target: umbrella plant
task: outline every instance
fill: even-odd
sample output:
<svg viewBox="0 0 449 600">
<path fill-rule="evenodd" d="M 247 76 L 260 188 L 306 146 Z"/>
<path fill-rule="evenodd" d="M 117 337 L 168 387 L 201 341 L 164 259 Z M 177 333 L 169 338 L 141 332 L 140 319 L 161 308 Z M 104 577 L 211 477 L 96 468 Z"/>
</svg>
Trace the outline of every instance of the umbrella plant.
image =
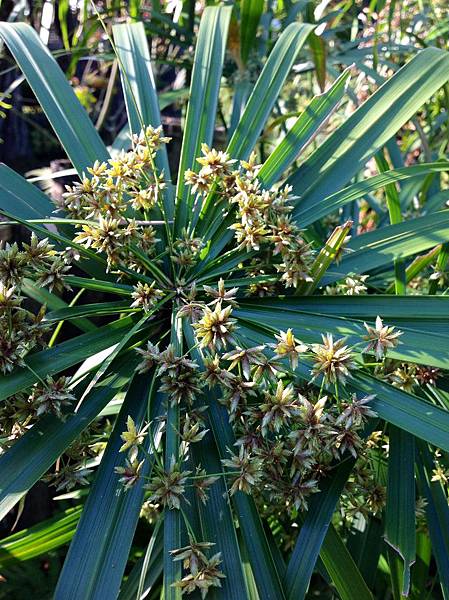
<svg viewBox="0 0 449 600">
<path fill-rule="evenodd" d="M 3 543 L 2 560 L 30 557 L 33 543 L 42 551 L 72 538 L 55 593 L 55 598 L 141 598 L 153 590 L 172 600 L 190 592 L 221 598 L 304 598 L 313 574 L 318 573 L 344 598 L 372 598 L 377 565 L 390 575 L 394 595 L 426 585 L 430 566 L 429 538 L 444 595 L 448 595 L 449 511 L 444 490 L 449 434 L 446 368 L 448 357 L 448 297 L 405 294 L 408 282 L 437 256 L 444 270 L 449 229 L 449 211 L 431 211 L 403 221 L 404 193 L 416 194 L 448 168 L 446 160 L 390 169 L 383 150 L 397 132 L 448 79 L 449 56 L 433 47 L 416 55 L 338 127 L 322 131 L 346 93 L 350 73 L 346 71 L 297 118 L 263 164 L 258 164 L 257 142 L 299 52 L 314 26 L 293 23 L 284 30 L 269 56 L 225 148 L 213 149 L 217 106 L 231 7 L 208 7 L 200 23 L 178 173 L 171 173 L 144 30 L 140 23 L 115 25 L 113 45 L 120 67 L 130 130 L 129 144 L 111 157 L 55 62 L 30 26 L 0 23 L 0 34 L 20 67 L 79 176 L 55 206 L 46 195 L 6 166 L 0 165 L 0 208 L 9 220 L 26 225 L 33 234 L 29 242 L 0 249 L 0 381 L 2 452 L 0 459 L 0 511 L 4 517 L 43 476 L 81 502 L 24 538 L 16 533 Z M 337 221 L 342 210 L 385 188 L 386 210 L 378 203 L 381 227 L 360 235 L 351 220 Z M 153 524 L 144 554 L 124 576 L 140 514 Z M 379 173 L 364 178 L 364 166 L 375 155 Z M 115 406 L 119 410 L 109 435 L 101 429 Z M 26 297 L 45 307 L 34 312 Z M 100 443 L 101 452 L 92 452 L 92 439 Z M 416 544 L 417 518 L 422 526 Z"/>
</svg>

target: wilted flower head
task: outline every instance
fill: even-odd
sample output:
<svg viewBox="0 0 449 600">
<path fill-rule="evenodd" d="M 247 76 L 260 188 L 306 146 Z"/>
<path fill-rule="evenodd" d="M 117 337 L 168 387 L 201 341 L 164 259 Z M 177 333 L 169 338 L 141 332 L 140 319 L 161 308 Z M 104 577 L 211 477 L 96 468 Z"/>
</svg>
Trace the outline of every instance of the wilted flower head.
<svg viewBox="0 0 449 600">
<path fill-rule="evenodd" d="M 437 368 L 428 366 L 423 366 L 417 365 L 415 369 L 415 376 L 417 381 L 421 384 L 426 384 L 435 385 L 437 380 L 441 375 L 441 370 Z"/>
<path fill-rule="evenodd" d="M 343 405 L 343 411 L 337 419 L 335 423 L 339 425 L 342 424 L 347 428 L 354 427 L 360 427 L 368 418 L 377 416 L 376 413 L 367 405 L 375 399 L 375 395 L 370 395 L 363 398 L 359 399 L 353 393 L 351 400 L 347 403 Z"/>
<path fill-rule="evenodd" d="M 142 374 L 150 370 L 153 365 L 158 361 L 161 353 L 159 350 L 158 345 L 154 345 L 148 340 L 146 349 L 137 348 L 136 351 L 138 353 L 142 356 L 143 360 L 138 365 L 136 369 L 138 373 Z"/>
<path fill-rule="evenodd" d="M 173 587 L 181 589 L 181 594 L 190 594 L 196 590 L 200 591 L 203 599 L 206 597 L 210 587 L 221 587 L 220 579 L 226 577 L 218 567 L 221 563 L 221 554 L 217 553 L 210 558 L 207 558 L 204 552 L 215 544 L 207 542 L 191 542 L 189 546 L 172 551 L 171 553 L 175 560 L 182 560 L 184 569 L 190 571 L 182 579 L 172 584 Z"/>
<path fill-rule="evenodd" d="M 254 485 L 260 480 L 262 464 L 258 458 L 252 456 L 245 450 L 243 446 L 240 446 L 239 454 L 238 456 L 232 453 L 230 459 L 222 459 L 221 463 L 231 471 L 237 471 L 238 475 L 233 477 L 233 482 L 230 491 L 230 495 L 232 495 L 238 491 L 242 491 L 248 494 L 250 494 Z"/>
<path fill-rule="evenodd" d="M 264 363 L 265 356 L 263 353 L 265 346 L 264 345 L 246 349 L 236 346 L 235 350 L 225 354 L 222 357 L 223 360 L 231 361 L 229 368 L 230 371 L 237 366 L 241 367 L 244 376 L 248 381 L 250 378 L 252 366 L 260 366 Z"/>
<path fill-rule="evenodd" d="M 262 435 L 266 434 L 267 430 L 279 431 L 281 427 L 287 424 L 289 420 L 300 413 L 298 402 L 298 397 L 292 385 L 284 386 L 283 380 L 279 380 L 276 390 L 274 394 L 269 391 L 265 391 L 265 401 L 259 408 L 264 414 L 262 422 Z"/>
<path fill-rule="evenodd" d="M 120 475 L 119 482 L 123 484 L 125 490 L 127 490 L 134 486 L 140 478 L 141 471 L 144 463 L 144 461 L 139 461 L 135 458 L 131 461 L 128 459 L 126 459 L 125 466 L 119 466 L 115 467 L 115 472 Z"/>
</svg>

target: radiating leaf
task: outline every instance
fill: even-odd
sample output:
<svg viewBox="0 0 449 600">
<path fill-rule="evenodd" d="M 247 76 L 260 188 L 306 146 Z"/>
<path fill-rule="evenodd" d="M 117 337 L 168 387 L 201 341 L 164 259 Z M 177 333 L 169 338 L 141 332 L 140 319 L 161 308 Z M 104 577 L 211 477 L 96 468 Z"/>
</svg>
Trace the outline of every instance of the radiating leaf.
<svg viewBox="0 0 449 600">
<path fill-rule="evenodd" d="M 402 595 L 408 596 L 410 588 L 410 569 L 416 558 L 415 508 L 416 510 L 414 469 L 415 455 L 415 448 L 413 436 L 391 425 L 389 431 L 389 452 L 385 536 L 386 540 L 399 555 L 403 562 Z"/>
<path fill-rule="evenodd" d="M 274 185 L 296 158 L 313 139 L 324 125 L 331 114 L 337 107 L 344 95 L 350 74 L 350 70 L 345 70 L 341 75 L 326 92 L 313 98 L 290 129 L 287 134 L 276 147 L 265 162 L 259 172 L 258 177 L 266 188 Z"/>
<path fill-rule="evenodd" d="M 195 159 L 200 156 L 201 143 L 211 145 L 213 139 L 222 68 L 225 52 L 228 29 L 232 7 L 215 7 L 209 6 L 204 10 L 198 35 L 192 73 L 191 90 L 187 111 L 180 159 L 176 195 L 177 201 L 176 225 L 178 233 L 185 226 L 191 203 L 190 191 L 184 183 L 184 174 L 188 169 L 199 170 Z"/>
<path fill-rule="evenodd" d="M 304 210 L 312 207 L 321 199 L 330 195 L 346 184 L 387 141 L 409 120 L 422 104 L 430 98 L 449 78 L 449 54 L 436 48 L 428 48 L 416 55 L 391 78 L 387 81 L 362 105 L 322 144 L 314 152 L 289 179 L 295 193 L 301 196 L 295 212 L 295 217 L 300 206 Z"/>
<path fill-rule="evenodd" d="M 41 41 L 37 33 L 30 25 L 23 23 L 4 23 L 0 24 L 0 36 L 5 42 L 21 69 L 67 154 L 77 171 L 81 173 L 96 160 L 107 160 L 108 156 L 106 148 L 85 111 L 55 60 L 47 48 Z"/>
<path fill-rule="evenodd" d="M 331 269 L 322 281 L 324 285 L 340 279 L 350 272 L 361 274 L 390 263 L 396 258 L 405 258 L 424 251 L 440 243 L 446 242 L 449 238 L 449 210 L 439 212 L 409 220 L 395 225 L 391 225 L 353 238 L 347 246 L 348 252 L 336 269 Z"/>
<path fill-rule="evenodd" d="M 141 477 L 130 490 L 125 491 L 114 468 L 125 464 L 126 453 L 118 453 L 123 443 L 120 435 L 126 428 L 127 417 L 132 416 L 138 430 L 147 416 L 147 406 L 150 389 L 148 376 L 135 376 L 129 389 L 103 456 L 74 537 L 69 549 L 58 583 L 54 599 L 77 598 L 101 599 L 117 597 L 144 497 L 143 478 L 151 472 L 152 464 L 151 460 L 146 460 L 142 468 Z M 158 418 L 162 399 L 151 399 L 150 414 L 152 420 Z M 144 443 L 148 452 L 151 448 L 147 435 Z M 155 435 L 155 428 L 150 434 Z"/>
<path fill-rule="evenodd" d="M 324 480 L 324 482 L 320 487 L 322 491 L 312 497 L 287 568 L 285 581 L 287 592 L 287 597 L 292 600 L 301 600 L 305 597 L 313 571 L 325 537 L 327 533 L 333 513 L 347 479 L 354 465 L 354 460 L 348 459 L 339 465 L 332 475 Z"/>
<path fill-rule="evenodd" d="M 258 79 L 240 120 L 229 143 L 227 150 L 232 157 L 245 160 L 249 157 L 270 113 L 283 85 L 285 80 L 291 69 L 298 53 L 314 26 L 307 24 L 291 24 L 283 31 L 271 53 Z"/>
<path fill-rule="evenodd" d="M 302 226 L 306 226 L 333 212 L 349 203 L 362 198 L 369 193 L 385 187 L 387 185 L 419 176 L 424 176 L 432 172 L 443 172 L 448 170 L 449 164 L 445 161 L 430 163 L 425 163 L 397 169 L 393 169 L 357 182 L 334 193 L 321 198 L 308 207 L 300 201 L 295 208 L 295 217 Z"/>
</svg>

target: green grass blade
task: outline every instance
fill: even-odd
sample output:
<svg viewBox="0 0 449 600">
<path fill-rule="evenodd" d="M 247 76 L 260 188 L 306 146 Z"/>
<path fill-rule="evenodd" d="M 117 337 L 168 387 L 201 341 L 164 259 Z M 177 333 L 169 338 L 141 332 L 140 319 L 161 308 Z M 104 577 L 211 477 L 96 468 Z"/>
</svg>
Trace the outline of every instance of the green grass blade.
<svg viewBox="0 0 449 600">
<path fill-rule="evenodd" d="M 55 60 L 32 27 L 24 23 L 4 23 L 0 24 L 0 36 L 8 47 L 27 80 L 73 165 L 81 173 L 96 160 L 107 160 L 109 156 L 105 146 L 83 107 L 79 102 L 75 94 Z"/>
<path fill-rule="evenodd" d="M 253 499 L 242 492 L 237 492 L 233 497 L 233 506 L 239 520 L 239 524 L 246 547 L 260 597 L 269 600 L 282 600 L 285 596 L 278 570 L 265 534 L 262 523 Z M 210 418 L 213 431 L 222 458 L 228 457 L 227 448 L 232 448 L 235 443 L 235 439 L 230 426 L 227 411 L 215 399 L 210 405 Z"/>
<path fill-rule="evenodd" d="M 26 295 L 42 305 L 46 305 L 47 309 L 54 311 L 59 310 L 64 310 L 68 308 L 68 304 L 58 296 L 39 286 L 29 279 L 24 279 L 22 286 L 22 292 Z M 82 317 L 74 319 L 72 321 L 81 331 L 86 332 L 92 331 L 96 329 L 95 325 L 87 319 Z"/>
<path fill-rule="evenodd" d="M 125 491 L 119 481 L 119 475 L 114 472 L 114 468 L 125 464 L 126 453 L 118 453 L 123 441 L 120 436 L 126 428 L 126 419 L 131 416 L 139 429 L 146 417 L 150 388 L 148 376 L 135 376 L 129 389 L 105 451 L 68 553 L 58 583 L 54 599 L 79 598 L 99 599 L 117 597 L 144 496 L 143 477 L 148 475 L 152 466 L 151 461 L 146 460 L 142 470 L 142 478 L 129 490 Z M 150 412 L 152 419 L 159 417 L 160 401 L 151 402 Z M 148 436 L 145 442 L 147 450 L 150 451 Z"/>
<path fill-rule="evenodd" d="M 297 205 L 294 210 L 295 216 L 298 222 L 303 226 L 310 225 L 323 217 L 336 211 L 351 202 L 361 199 L 367 194 L 371 193 L 396 182 L 402 181 L 419 176 L 425 176 L 430 173 L 447 171 L 449 167 L 448 161 L 438 161 L 433 163 L 427 163 L 401 168 L 390 170 L 355 183 L 342 189 L 332 194 L 318 200 L 309 207 L 300 202 Z"/>
<path fill-rule="evenodd" d="M 163 559 L 163 600 L 181 600 L 181 589 L 172 585 L 182 578 L 182 566 L 180 561 L 174 561 L 170 553 L 174 550 L 181 547 L 182 531 L 180 510 L 164 506 L 164 536 Z M 166 415 L 164 468 L 166 472 L 170 471 L 173 463 L 178 464 L 180 460 L 180 408 L 178 403 L 173 404 L 167 395 L 164 401 L 168 404 Z M 177 356 L 183 356 L 182 320 L 177 318 L 175 310 L 173 308 L 171 330 L 171 343 Z"/>
<path fill-rule="evenodd" d="M 61 546 L 65 544 L 71 540 L 73 536 L 82 511 L 82 507 L 74 507 L 66 510 L 47 520 L 45 520 L 27 529 L 22 530 L 1 540 L 0 545 L 0 565 L 4 567 L 17 561 L 24 561 L 34 558 Z"/>
<path fill-rule="evenodd" d="M 154 541 L 151 554 L 147 567 L 143 584 L 143 592 L 139 599 L 147 596 L 156 582 L 159 578 L 162 572 L 163 556 L 163 532 L 160 527 L 157 532 L 156 539 L 154 540 L 154 529 L 150 544 Z M 136 600 L 144 564 L 144 557 L 141 557 L 133 567 L 121 589 L 117 600 Z"/>
<path fill-rule="evenodd" d="M 342 337 L 347 337 L 350 344 L 360 343 L 366 333 L 363 322 L 336 316 L 331 317 L 324 314 L 314 314 L 289 311 L 287 307 L 281 312 L 266 308 L 264 309 L 252 306 L 247 310 L 242 304 L 234 313 L 238 318 L 256 325 L 262 323 L 274 333 L 291 327 L 302 340 L 307 343 L 319 343 L 323 332 L 327 332 Z M 449 331 L 444 331 L 438 320 L 430 321 L 422 320 L 423 329 L 416 328 L 414 323 L 399 323 L 403 332 L 400 344 L 389 352 L 389 356 L 396 359 L 443 368 L 449 359 Z M 376 317 L 367 317 L 367 321 L 373 323 Z M 395 325 L 395 320 L 389 319 L 389 323 Z"/>
<path fill-rule="evenodd" d="M 276 147 L 265 162 L 259 172 L 258 177 L 267 189 L 279 180 L 296 158 L 315 137 L 332 113 L 338 106 L 344 96 L 349 79 L 350 71 L 346 69 L 326 92 L 313 98 L 283 139 Z"/>
<path fill-rule="evenodd" d="M 314 26 L 307 24 L 291 24 L 283 31 L 271 53 L 258 79 L 240 120 L 228 145 L 228 152 L 234 158 L 247 159 L 251 153 L 271 111 L 276 100 L 300 50 Z"/>
<path fill-rule="evenodd" d="M 242 0 L 240 7 L 241 14 L 240 19 L 240 56 L 243 63 L 246 64 L 251 51 L 255 46 L 257 30 L 259 25 L 260 19 L 263 13 L 264 7 L 264 0 Z"/>
<path fill-rule="evenodd" d="M 66 276 L 64 279 L 69 285 L 78 288 L 83 288 L 89 290 L 98 291 L 104 293 L 109 293 L 127 296 L 131 296 L 133 290 L 132 286 L 115 282 L 111 282 L 94 279 L 89 279 L 76 276 Z"/>
<path fill-rule="evenodd" d="M 426 511 L 430 536 L 432 544 L 433 553 L 437 566 L 439 578 L 442 594 L 445 600 L 449 600 L 449 509 L 446 494 L 443 489 L 440 481 L 432 481 L 432 472 L 435 467 L 431 454 L 425 444 L 419 444 L 420 461 L 418 464 L 418 471 L 422 491 L 427 501 Z"/>
<path fill-rule="evenodd" d="M 37 187 L 31 184 L 13 170 L 4 164 L 0 164 L 0 210 L 5 210 L 24 220 L 49 217 L 56 208 L 48 196 Z"/>
<path fill-rule="evenodd" d="M 326 479 L 321 487 L 321 492 L 312 498 L 288 565 L 285 580 L 288 600 L 301 600 L 305 597 L 313 571 L 330 524 L 331 519 L 344 486 L 353 467 L 354 459 L 349 459 L 336 468 L 333 476 Z"/>
<path fill-rule="evenodd" d="M 60 308 L 47 313 L 45 317 L 45 321 L 75 320 L 80 317 L 93 316 L 99 316 L 110 315 L 120 313 L 127 313 L 136 312 L 136 309 L 130 307 L 129 303 L 125 302 L 107 302 L 103 303 L 96 303 L 79 306 L 68 307 Z"/>
<path fill-rule="evenodd" d="M 393 258 L 406 258 L 424 251 L 440 243 L 446 242 L 449 238 L 449 210 L 439 212 L 409 220 L 395 225 L 391 225 L 356 237 L 347 246 L 350 252 L 345 256 L 335 270 L 330 270 L 321 283 L 325 285 L 340 279 L 349 273 L 364 273 L 376 268 L 390 264 Z"/>
<path fill-rule="evenodd" d="M 416 558 L 415 507 L 416 509 L 414 468 L 415 456 L 415 446 L 413 436 L 391 425 L 389 431 L 389 451 L 387 497 L 385 528 L 385 539 L 399 555 L 403 562 L 402 593 L 405 597 L 409 594 L 410 586 L 410 569 Z"/>
<path fill-rule="evenodd" d="M 347 546 L 351 553 L 363 578 L 370 589 L 374 587 L 381 549 L 383 544 L 383 524 L 378 517 L 371 517 L 366 522 L 364 532 L 353 533 L 348 540 Z"/>
<path fill-rule="evenodd" d="M 425 401 L 418 397 L 387 384 L 383 383 L 368 375 L 355 375 L 348 387 L 355 392 L 362 392 L 366 394 L 376 394 L 370 406 L 379 417 L 401 429 L 444 450 L 449 451 L 449 415 L 447 411 Z"/>
<path fill-rule="evenodd" d="M 377 315 L 381 315 L 387 322 L 391 321 L 399 324 L 404 319 L 415 322 L 421 321 L 425 322 L 435 320 L 441 323 L 449 320 L 449 296 L 410 296 L 398 298 L 392 295 L 374 295 L 346 296 L 328 296 L 269 298 L 257 298 L 257 302 L 249 299 L 243 299 L 239 302 L 240 308 L 250 308 L 256 310 L 263 310 L 267 308 L 277 311 L 284 309 L 288 311 L 310 313 L 341 317 L 350 317 L 361 320 L 370 320 L 375 319 Z"/>
<path fill-rule="evenodd" d="M 402 222 L 401 204 L 398 190 L 395 183 L 390 183 L 385 186 L 385 197 L 390 219 L 390 224 L 394 224 Z M 395 293 L 398 295 L 405 295 L 406 291 L 406 271 L 404 261 L 395 259 L 393 261 L 395 276 Z M 389 165 L 381 150 L 375 156 L 375 160 L 379 170 L 381 173 L 389 170 Z"/>
<path fill-rule="evenodd" d="M 198 170 L 198 164 L 195 159 L 200 156 L 201 143 L 205 143 L 211 146 L 214 133 L 216 114 L 222 69 L 224 59 L 228 29 L 232 7 L 210 7 L 205 8 L 201 21 L 195 53 L 190 92 L 190 99 L 188 105 L 180 158 L 176 194 L 176 200 L 177 204 L 175 222 L 176 230 L 178 234 L 186 224 L 192 199 L 188 188 L 184 183 L 184 173 L 189 169 Z"/>
<path fill-rule="evenodd" d="M 330 525 L 320 551 L 320 557 L 332 581 L 336 588 L 341 600 L 373 600 L 373 596 L 359 570 L 338 533 L 334 527 Z"/>
<path fill-rule="evenodd" d="M 311 155 L 289 179 L 295 193 L 301 196 L 300 206 L 304 209 L 312 207 L 321 199 L 334 193 L 349 181 L 366 163 L 413 115 L 449 78 L 449 54 L 436 48 L 428 48 L 416 55 L 390 79 L 385 83 L 358 109 Z"/>
<path fill-rule="evenodd" d="M 223 571 L 227 577 L 222 582 L 222 588 L 216 596 L 232 600 L 241 600 L 246 597 L 245 592 L 246 585 L 233 517 L 230 504 L 227 497 L 227 488 L 222 477 L 208 489 L 209 499 L 205 505 L 197 501 L 197 507 L 200 519 L 202 534 L 206 540 L 217 544 L 212 548 L 213 552 L 221 552 L 223 564 Z M 219 473 L 223 471 L 213 434 L 209 431 L 201 442 L 195 445 L 192 449 L 195 464 L 200 464 L 209 473 Z"/>
</svg>

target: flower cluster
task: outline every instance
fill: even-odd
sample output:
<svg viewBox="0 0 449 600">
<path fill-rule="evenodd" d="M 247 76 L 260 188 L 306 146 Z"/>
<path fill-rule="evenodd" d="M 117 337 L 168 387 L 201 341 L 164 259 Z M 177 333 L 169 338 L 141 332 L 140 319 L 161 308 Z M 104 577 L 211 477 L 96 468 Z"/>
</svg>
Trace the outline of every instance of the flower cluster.
<svg viewBox="0 0 449 600">
<path fill-rule="evenodd" d="M 207 431 L 203 422 L 203 407 L 198 408 L 196 401 L 204 386 L 221 389 L 218 397 L 228 410 L 236 438 L 236 450 L 229 449 L 230 457 L 223 460 L 231 495 L 238 491 L 255 494 L 262 507 L 268 504 L 293 511 L 306 509 L 309 496 L 319 490 L 320 479 L 348 453 L 356 458 L 367 448 L 362 434 L 367 419 L 376 415 L 370 406 L 374 396 L 359 397 L 346 388 L 352 372 L 363 365 L 355 346 L 364 344 L 363 352 L 374 353 L 379 360 L 398 344 L 401 332 L 387 326 L 378 317 L 375 327 L 365 324 L 367 335 L 353 346 L 344 338 L 335 339 L 331 334 L 322 335 L 322 343 L 308 344 L 296 338 L 292 330 L 281 331 L 274 336 L 274 342 L 248 347 L 241 342 L 236 319 L 232 315 L 237 303 L 237 289 L 227 289 L 221 279 L 216 289 L 206 285 L 203 292 L 213 300 L 187 303 L 179 310 L 178 315 L 191 321 L 202 357 L 203 368 L 186 356 L 177 356 L 171 344 L 163 352 L 149 341 L 146 348 L 137 348 L 142 360 L 138 367 L 139 373 L 145 373 L 154 367 L 161 382 L 160 388 L 167 396 L 169 402 L 178 404 L 183 409 L 181 439 L 185 445 L 184 458 L 188 455 L 188 444 L 201 441 Z M 156 474 L 147 487 L 152 493 L 150 500 L 171 508 L 180 508 L 187 481 L 200 479 L 201 483 L 194 487 L 202 489 L 216 480 L 216 476 L 208 477 L 204 469 L 195 476 L 182 469 L 182 458 L 167 471 L 156 468 Z M 300 364 L 308 369 L 310 375 L 308 384 L 296 375 Z M 353 487 L 355 499 L 362 487 Z M 320 392 L 312 385 L 315 381 L 321 385 Z M 196 310 L 185 310 L 193 305 Z"/>
<path fill-rule="evenodd" d="M 174 561 L 183 561 L 183 568 L 187 572 L 180 581 L 174 583 L 173 586 L 181 589 L 181 593 L 191 593 L 197 590 L 201 593 L 203 600 L 211 587 L 221 587 L 220 579 L 226 577 L 219 568 L 221 561 L 221 555 L 219 552 L 208 559 L 205 553 L 214 544 L 209 542 L 197 542 L 191 541 L 188 546 L 171 551 Z"/>
<path fill-rule="evenodd" d="M 305 242 L 300 230 L 289 215 L 293 208 L 290 195 L 292 187 L 286 186 L 282 189 L 264 189 L 257 176 L 260 168 L 256 163 L 255 154 L 247 161 L 240 161 L 238 169 L 234 168 L 236 161 L 230 158 L 226 152 L 213 150 L 203 143 L 202 148 L 203 157 L 197 159 L 202 168 L 197 172 L 190 170 L 185 173 L 185 180 L 198 195 L 213 195 L 219 200 L 226 211 L 233 215 L 236 220 L 229 226 L 234 232 L 237 248 L 246 250 L 254 258 L 248 268 L 248 273 L 254 277 L 261 274 L 279 273 L 280 282 L 287 287 L 297 287 L 302 282 L 312 280 L 309 273 L 313 258 L 311 246 Z M 260 289 L 257 285 L 253 293 L 259 293 Z"/>
<path fill-rule="evenodd" d="M 81 182 L 66 187 L 66 191 L 58 203 L 59 208 L 78 221 L 77 227 L 81 229 L 73 241 L 83 246 L 105 254 L 109 268 L 119 273 L 126 272 L 130 269 L 142 273 L 147 273 L 145 257 L 155 255 L 158 239 L 156 231 L 148 216 L 154 214 L 161 203 L 165 188 L 164 175 L 155 169 L 156 151 L 171 139 L 163 136 L 162 127 L 156 128 L 149 126 L 138 135 L 132 135 L 133 149 L 101 163 L 97 161 L 82 178 Z"/>
<path fill-rule="evenodd" d="M 367 436 L 366 422 L 375 416 L 375 397 L 354 393 L 353 376 L 358 369 L 372 369 L 375 374 L 404 389 L 434 383 L 439 371 L 393 361 L 402 333 L 378 319 L 350 337 L 323 332 L 320 339 L 290 328 L 280 332 L 264 324 L 255 324 L 249 336 L 239 304 L 243 295 L 267 296 L 315 290 L 322 262 L 338 261 L 349 227 L 338 227 L 333 240 L 315 259 L 313 248 L 291 217 L 293 206 L 290 187 L 264 189 L 255 157 L 237 162 L 226 153 L 203 145 L 198 170 L 185 172 L 185 180 L 191 187 L 190 207 L 200 219 L 204 206 L 214 211 L 213 226 L 234 240 L 224 250 L 238 280 L 215 280 L 211 273 L 224 272 L 221 264 L 211 264 L 198 277 L 207 248 L 215 233 L 194 227 L 172 230 L 164 211 L 167 190 L 163 175 L 155 166 L 157 152 L 167 141 L 160 128 L 149 127 L 132 138 L 133 148 L 104 163 L 96 162 L 80 182 L 68 187 L 58 207 L 67 212 L 77 230 L 73 245 L 103 255 L 109 271 L 129 283 L 130 309 L 167 324 L 169 311 L 159 307 L 171 301 L 172 319 L 182 325 L 183 339 L 179 345 L 163 343 L 165 338 L 138 339 L 136 351 L 140 358 L 136 371 L 151 378 L 153 389 L 163 394 L 169 414 L 176 414 L 174 456 L 164 456 L 156 430 L 169 435 L 169 418 L 146 424 L 129 416 L 122 432 L 122 459 L 114 470 L 125 491 L 138 484 L 145 490 L 147 512 L 152 518 L 158 510 L 178 511 L 185 521 L 192 492 L 199 512 L 220 483 L 230 496 L 241 492 L 253 495 L 261 514 L 275 515 L 279 522 L 307 509 L 311 494 L 318 492 L 324 477 L 344 459 L 357 461 L 340 505 L 346 516 L 380 512 L 385 500 L 385 490 L 375 474 L 371 457 L 388 438 L 384 434 Z M 70 265 L 69 256 L 34 238 L 21 252 L 13 245 L 0 253 L 0 327 L 7 333 L 0 342 L 6 349 L 0 356 L 0 370 L 6 372 L 23 363 L 28 350 L 40 344 L 45 330 L 44 316 L 26 312 L 18 291 L 25 276 L 60 292 Z M 3 408 L 8 437 L 18 436 L 34 419 L 47 412 L 63 419 L 74 399 L 68 377 L 47 378 L 22 395 L 8 399 Z M 183 561 L 185 574 L 174 585 L 183 593 L 200 592 L 203 597 L 222 580 L 220 555 L 207 556 L 211 543 L 196 540 L 186 520 L 189 545 L 172 551 L 173 559 Z M 216 401 L 225 406 L 234 438 L 217 474 L 208 472 L 195 459 L 196 445 L 211 438 L 208 407 Z M 74 460 L 63 461 L 51 481 L 61 490 L 87 482 L 89 443 L 73 449 Z M 324 293 L 355 295 L 367 293 L 366 276 L 351 275 Z M 156 233 L 157 225 L 167 226 Z"/>
<path fill-rule="evenodd" d="M 0 374 L 7 374 L 17 367 L 27 367 L 26 357 L 32 351 L 46 346 L 50 325 L 45 319 L 45 306 L 41 307 L 37 312 L 33 311 L 33 305 L 23 294 L 23 288 L 28 278 L 41 287 L 46 287 L 51 291 L 61 291 L 70 287 L 64 282 L 64 277 L 70 269 L 73 257 L 69 251 L 57 251 L 47 238 L 39 240 L 33 233 L 29 243 L 23 243 L 21 248 L 15 243 L 0 248 Z M 63 377 L 55 381 L 49 377 L 27 393 L 23 392 L 9 397 L 0 409 L 0 434 L 3 440 L 2 445 L 9 445 L 18 437 L 42 414 L 52 411 L 58 418 L 62 416 L 61 408 L 73 399 L 67 388 L 69 382 Z"/>
<path fill-rule="evenodd" d="M 64 276 L 70 268 L 71 258 L 70 253 L 56 251 L 47 239 L 40 240 L 33 234 L 29 244 L 24 243 L 21 250 L 16 243 L 11 245 L 7 244 L 0 248 L 0 372 L 5 373 L 10 371 L 16 366 L 23 366 L 26 354 L 35 347 L 45 345 L 45 335 L 48 330 L 48 326 L 44 321 L 45 307 L 36 314 L 25 308 L 25 298 L 20 294 L 25 278 L 29 278 L 42 287 L 46 287 L 51 291 L 61 291 L 68 287 L 64 280 Z"/>
</svg>

